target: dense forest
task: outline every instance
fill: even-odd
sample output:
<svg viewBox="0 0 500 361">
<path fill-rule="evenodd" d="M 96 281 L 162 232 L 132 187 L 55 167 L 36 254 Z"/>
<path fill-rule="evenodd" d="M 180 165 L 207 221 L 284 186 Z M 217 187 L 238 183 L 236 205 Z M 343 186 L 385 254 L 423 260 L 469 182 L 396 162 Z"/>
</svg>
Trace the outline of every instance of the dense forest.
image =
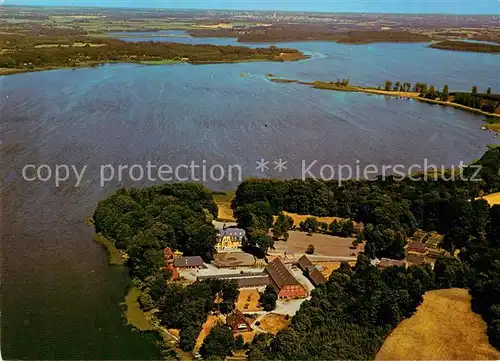
<svg viewBox="0 0 500 361">
<path fill-rule="evenodd" d="M 171 276 L 168 270 L 164 270 L 165 262 L 162 250 L 166 247 L 180 250 L 186 255 L 198 255 L 210 262 L 215 252 L 216 232 L 211 222 L 217 213 L 217 207 L 214 202 L 210 191 L 198 184 L 173 184 L 141 189 L 121 189 L 105 200 L 100 202 L 94 214 L 96 232 L 101 233 L 119 249 L 126 251 L 129 257 L 127 264 L 135 285 L 142 292 L 139 300 L 141 307 L 146 311 L 156 309 L 156 315 L 162 325 L 168 328 L 180 329 L 180 347 L 187 352 L 194 348 L 197 337 L 208 314 L 214 311 L 228 314 L 232 311 L 239 294 L 236 281 L 229 281 L 210 279 L 195 283 L 186 287 L 168 282 Z"/>
<path fill-rule="evenodd" d="M 488 203 L 482 199 L 470 201 L 481 194 L 500 190 L 500 177 L 497 172 L 500 165 L 500 149 L 494 149 L 487 152 L 476 164 L 483 166 L 480 175 L 483 181 L 477 182 L 460 180 L 446 181 L 439 177 L 437 180 L 416 182 L 408 179 L 397 181 L 393 178 L 373 181 L 345 181 L 340 187 L 337 181 L 319 181 L 313 179 L 284 181 L 272 180 L 247 180 L 238 187 L 233 205 L 239 225 L 247 230 L 251 242 L 253 234 L 258 236 L 253 245 L 265 251 L 272 246 L 272 239 L 265 238 L 262 233 L 272 226 L 272 216 L 284 211 L 317 216 L 335 216 L 353 220 L 364 224 L 363 237 L 367 242 L 365 252 L 371 257 L 403 258 L 406 241 L 418 228 L 428 231 L 436 231 L 445 235 L 445 248 L 451 252 L 460 248 L 471 237 L 482 237 L 488 220 Z M 464 173 L 475 172 L 470 168 L 465 168 Z"/>
<path fill-rule="evenodd" d="M 163 264 L 163 248 L 168 247 L 180 250 L 187 256 L 194 255 L 201 256 L 205 261 L 210 261 L 215 253 L 216 231 L 211 221 L 217 213 L 217 207 L 213 200 L 211 192 L 199 184 L 171 184 L 142 189 L 121 189 L 113 195 L 99 203 L 94 215 L 96 232 L 101 233 L 119 249 L 126 251 L 130 256 L 129 265 L 132 276 L 142 280 L 151 275 L 152 270 L 160 268 Z"/>
<path fill-rule="evenodd" d="M 347 44 L 364 44 L 384 42 L 403 42 L 407 43 L 412 42 L 427 42 L 431 40 L 427 35 L 419 34 L 414 33 L 405 31 L 351 31 L 344 36 L 337 42 Z"/>
<path fill-rule="evenodd" d="M 155 284 L 159 287 L 146 289 L 152 296 L 153 304 L 158 308 L 157 315 L 162 325 L 170 329 L 180 329 L 180 336 L 179 347 L 185 351 L 191 351 L 195 348 L 196 341 L 204 323 L 209 313 L 216 311 L 228 315 L 234 308 L 234 303 L 237 301 L 239 293 L 236 281 L 230 281 L 214 279 L 208 279 L 203 281 L 197 282 L 186 287 L 177 284 L 169 283 L 165 285 L 165 281 Z"/>
<path fill-rule="evenodd" d="M 313 179 L 284 181 L 272 180 L 247 180 L 238 187 L 233 205 L 238 222 L 252 234 L 261 234 L 261 228 L 269 225 L 269 214 L 279 214 L 283 211 L 320 216 L 334 216 L 353 219 L 364 224 L 362 237 L 366 242 L 365 253 L 368 258 L 383 257 L 402 259 L 405 255 L 406 240 L 419 228 L 428 231 L 437 231 L 445 235 L 442 246 L 453 254 L 459 250 L 459 258 L 450 257 L 437 260 L 431 282 L 428 287 L 410 286 L 406 289 L 417 288 L 423 292 L 430 287 L 470 287 L 476 311 L 482 314 L 489 326 L 488 333 L 492 344 L 499 348 L 500 334 L 500 262 L 500 206 L 490 207 L 486 201 L 475 197 L 500 190 L 500 148 L 493 148 L 475 163 L 481 167 L 480 182 L 464 180 L 447 181 L 440 178 L 416 182 L 408 179 L 401 180 L 349 181 L 339 186 L 337 181 L 326 182 Z M 353 294 L 364 295 L 369 298 L 380 297 L 387 284 L 380 283 L 378 277 L 385 281 L 384 272 L 379 277 L 376 270 L 372 270 L 367 273 L 373 288 L 367 288 L 365 293 L 359 293 L 359 283 L 367 280 L 357 278 L 357 271 L 349 280 L 342 275 L 344 283 L 339 284 L 335 273 L 333 285 L 332 280 L 313 294 L 313 301 L 304 305 L 299 315 L 294 318 L 292 328 L 279 334 L 265 354 L 269 356 L 270 351 L 275 359 L 301 359 L 307 354 L 312 359 L 344 359 L 348 358 L 363 359 L 372 357 L 391 328 L 395 319 L 406 317 L 419 303 L 415 294 L 413 301 L 404 304 L 403 310 L 392 310 L 398 317 L 379 323 L 378 312 L 384 309 L 383 303 L 366 303 L 372 307 L 370 322 L 353 320 L 366 301 L 352 305 Z M 319 343 L 310 343 L 313 324 L 317 328 Z M 304 349 L 292 357 L 291 350 L 302 342 Z M 331 314 L 332 324 L 316 321 Z M 332 342 L 332 349 L 324 353 L 320 346 Z M 264 340 L 257 340 L 258 349 L 269 346 Z M 475 170 L 466 167 L 463 174 L 470 177 Z M 303 323 L 296 324 L 301 319 L 300 314 L 307 314 Z M 350 336 L 346 339 L 341 338 L 341 330 Z M 410 268 L 410 272 L 422 273 L 420 269 Z M 255 351 L 254 360 L 260 359 L 259 351 Z M 393 284 L 389 284 L 390 290 L 397 289 Z M 272 240 L 265 247 L 272 247 Z M 322 306 L 315 308 L 315 302 Z M 338 316 L 332 311 L 338 309 Z M 331 295 L 327 291 L 332 286 Z"/>
</svg>

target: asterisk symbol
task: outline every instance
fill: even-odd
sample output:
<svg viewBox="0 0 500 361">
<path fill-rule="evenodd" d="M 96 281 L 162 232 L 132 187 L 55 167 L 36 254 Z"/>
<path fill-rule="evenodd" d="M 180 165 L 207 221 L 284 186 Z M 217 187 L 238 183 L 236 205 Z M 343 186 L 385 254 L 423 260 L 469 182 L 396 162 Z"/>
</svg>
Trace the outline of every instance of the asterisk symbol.
<svg viewBox="0 0 500 361">
<path fill-rule="evenodd" d="M 257 165 L 256 169 L 261 171 L 263 173 L 270 168 L 268 167 L 269 161 L 265 161 L 264 157 L 263 159 L 262 157 L 261 160 L 256 162 L 257 164 Z"/>
<path fill-rule="evenodd" d="M 280 173 L 285 170 L 287 170 L 286 164 L 289 163 L 280 158 L 278 162 L 274 161 L 275 166 L 274 169 L 279 171 Z"/>
</svg>

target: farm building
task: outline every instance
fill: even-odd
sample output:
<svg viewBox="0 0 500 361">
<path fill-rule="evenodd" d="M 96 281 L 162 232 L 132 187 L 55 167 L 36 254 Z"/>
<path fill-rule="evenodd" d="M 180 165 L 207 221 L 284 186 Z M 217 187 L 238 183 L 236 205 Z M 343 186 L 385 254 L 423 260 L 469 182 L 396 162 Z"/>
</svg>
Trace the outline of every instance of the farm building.
<svg viewBox="0 0 500 361">
<path fill-rule="evenodd" d="M 226 324 L 231 327 L 233 333 L 252 331 L 250 324 L 243 313 L 237 309 L 235 310 L 234 310 L 232 314 L 228 316 L 226 320 Z"/>
<path fill-rule="evenodd" d="M 174 260 L 174 266 L 178 269 L 196 269 L 205 268 L 203 260 L 200 256 L 195 256 L 193 257 L 179 257 Z"/>
<path fill-rule="evenodd" d="M 263 272 L 252 272 L 254 273 L 232 274 L 227 274 L 204 276 L 198 276 L 197 278 L 199 281 L 211 278 L 229 280 L 236 280 L 238 284 L 238 288 L 262 288 L 266 286 L 271 282 L 267 273 Z"/>
<path fill-rule="evenodd" d="M 445 252 L 437 249 L 429 249 L 429 250 L 427 254 L 427 258 L 428 258 L 434 261 L 435 260 L 441 256 L 444 256 L 445 254 Z"/>
<path fill-rule="evenodd" d="M 301 256 L 297 262 L 298 267 L 303 271 L 305 272 L 306 271 L 308 267 L 313 267 L 314 265 L 310 259 L 305 255 Z"/>
<path fill-rule="evenodd" d="M 408 244 L 407 251 L 409 252 L 422 253 L 426 253 L 427 249 L 426 245 L 424 243 L 420 242 L 413 241 Z"/>
<path fill-rule="evenodd" d="M 304 272 L 314 286 L 318 286 L 327 282 L 327 280 L 321 272 L 311 261 L 305 254 L 297 262 L 298 267 Z"/>
<path fill-rule="evenodd" d="M 279 298 L 302 298 L 307 297 L 307 293 L 303 286 L 300 284 L 293 274 L 287 267 L 283 262 L 279 256 L 267 265 L 266 270 L 270 277 L 273 286 L 278 294 Z"/>
<path fill-rule="evenodd" d="M 408 265 L 421 265 L 425 263 L 426 259 L 424 255 L 414 254 L 408 254 L 406 258 Z"/>
</svg>

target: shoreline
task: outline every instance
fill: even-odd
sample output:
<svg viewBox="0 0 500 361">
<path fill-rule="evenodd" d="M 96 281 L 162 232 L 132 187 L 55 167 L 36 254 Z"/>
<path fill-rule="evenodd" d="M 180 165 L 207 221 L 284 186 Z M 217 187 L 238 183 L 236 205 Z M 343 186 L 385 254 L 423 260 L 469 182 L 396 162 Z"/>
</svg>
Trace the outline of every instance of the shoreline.
<svg viewBox="0 0 500 361">
<path fill-rule="evenodd" d="M 120 252 L 113 243 L 106 238 L 100 233 L 96 233 L 94 237 L 94 242 L 98 243 L 104 247 L 107 253 L 108 257 L 108 266 L 117 266 L 121 267 L 126 265 L 125 264 L 127 257 Z"/>
<path fill-rule="evenodd" d="M 160 325 L 159 321 L 154 314 L 154 310 L 145 313 L 140 306 L 139 299 L 142 292 L 131 279 L 129 284 L 121 302 L 119 304 L 124 322 L 134 330 L 138 332 L 155 332 L 162 340 L 163 345 L 168 346 L 179 341 L 169 331 Z M 119 251 L 114 244 L 104 237 L 101 233 L 96 233 L 93 241 L 104 247 L 108 255 L 108 266 L 113 267 L 125 267 L 126 256 Z M 181 354 L 185 360 L 195 360 L 179 348 L 174 347 L 177 354 Z M 161 351 L 161 346 L 157 348 Z"/>
<path fill-rule="evenodd" d="M 404 97 L 422 102 L 444 106 L 452 107 L 480 115 L 500 119 L 500 114 L 485 112 L 479 109 L 473 108 L 460 104 L 447 101 L 429 99 L 420 97 L 418 92 L 389 91 L 371 88 L 367 87 L 353 86 L 348 85 L 346 86 L 332 84 L 320 81 L 308 82 L 272 77 L 268 77 L 270 82 L 284 84 L 297 84 L 309 86 L 315 89 L 349 92 L 357 92 L 369 94 L 380 95 L 395 97 Z M 484 125 L 488 128 L 488 124 Z"/>
</svg>

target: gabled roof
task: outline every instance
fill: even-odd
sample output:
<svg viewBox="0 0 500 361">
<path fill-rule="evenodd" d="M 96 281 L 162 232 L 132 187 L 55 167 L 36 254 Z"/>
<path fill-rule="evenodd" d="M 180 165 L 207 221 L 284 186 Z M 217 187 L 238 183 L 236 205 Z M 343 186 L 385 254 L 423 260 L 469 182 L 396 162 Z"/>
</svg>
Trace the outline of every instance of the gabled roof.
<svg viewBox="0 0 500 361">
<path fill-rule="evenodd" d="M 180 257 L 175 259 L 174 264 L 177 267 L 204 267 L 204 263 L 202 258 L 199 256 L 194 256 L 192 257 Z"/>
<path fill-rule="evenodd" d="M 407 262 L 412 265 L 422 265 L 424 262 L 425 264 L 425 257 L 424 255 L 408 254 L 407 257 Z"/>
<path fill-rule="evenodd" d="M 309 266 L 307 269 L 307 274 L 310 279 L 315 286 L 318 286 L 327 282 L 327 280 L 321 272 L 314 266 Z"/>
<path fill-rule="evenodd" d="M 301 256 L 297 262 L 298 266 L 304 271 L 309 267 L 314 266 L 314 265 L 309 258 L 305 255 Z"/>
<path fill-rule="evenodd" d="M 264 276 L 256 277 L 241 278 L 237 279 L 238 284 L 238 288 L 255 287 L 257 287 L 266 286 L 270 284 L 270 280 L 268 275 Z"/>
<path fill-rule="evenodd" d="M 219 234 L 222 238 L 223 236 L 238 237 L 245 237 L 246 235 L 246 231 L 240 228 L 226 228 L 219 231 Z"/>
<path fill-rule="evenodd" d="M 286 266 L 283 262 L 279 256 L 271 262 L 266 266 L 266 270 L 270 276 L 273 281 L 280 290 L 288 285 L 300 285 L 300 284 L 293 274 Z"/>
<path fill-rule="evenodd" d="M 239 324 L 240 323 L 245 323 L 248 327 L 248 323 L 244 315 L 239 309 L 236 309 L 227 317 L 226 322 L 227 325 L 234 325 L 235 323 Z"/>
<path fill-rule="evenodd" d="M 435 259 L 439 258 L 438 257 L 443 255 L 443 251 L 442 251 L 435 249 L 430 249 L 428 252 L 427 257 Z"/>
<path fill-rule="evenodd" d="M 425 252 L 427 248 L 425 244 L 421 242 L 413 241 L 408 244 L 408 251 L 421 252 Z"/>
</svg>

